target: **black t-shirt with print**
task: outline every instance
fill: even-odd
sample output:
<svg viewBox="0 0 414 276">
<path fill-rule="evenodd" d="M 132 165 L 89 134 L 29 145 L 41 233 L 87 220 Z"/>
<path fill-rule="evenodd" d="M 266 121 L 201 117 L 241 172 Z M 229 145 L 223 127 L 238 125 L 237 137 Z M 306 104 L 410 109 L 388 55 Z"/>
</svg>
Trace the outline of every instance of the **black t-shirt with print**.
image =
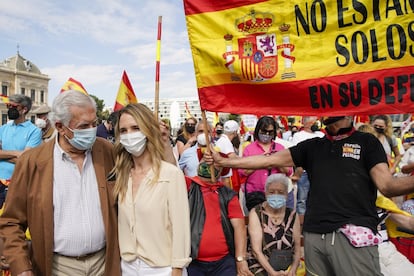
<svg viewBox="0 0 414 276">
<path fill-rule="evenodd" d="M 290 149 L 295 166 L 302 167 L 307 171 L 310 182 L 310 190 L 308 195 L 306 211 L 303 229 L 308 232 L 319 233 L 328 233 L 336 230 L 345 224 L 351 223 L 356 225 L 368 227 L 375 231 L 378 221 L 375 204 L 377 193 L 376 187 L 369 174 L 370 169 L 379 163 L 387 163 L 386 155 L 382 146 L 378 139 L 370 134 L 356 131 L 348 137 L 337 141 L 332 141 L 325 137 L 307 140 Z"/>
</svg>

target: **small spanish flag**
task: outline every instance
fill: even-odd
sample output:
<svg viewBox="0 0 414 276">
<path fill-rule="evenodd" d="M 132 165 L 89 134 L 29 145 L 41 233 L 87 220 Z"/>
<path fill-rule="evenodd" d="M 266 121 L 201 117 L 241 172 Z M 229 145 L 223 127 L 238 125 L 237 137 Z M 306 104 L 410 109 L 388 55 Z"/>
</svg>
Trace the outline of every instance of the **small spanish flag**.
<svg viewBox="0 0 414 276">
<path fill-rule="evenodd" d="M 194 116 L 191 115 L 193 114 L 191 114 L 187 104 L 187 102 L 185 102 L 186 119 L 187 118 L 188 119 Z"/>
<path fill-rule="evenodd" d="M 126 72 L 124 69 L 123 73 L 115 103 L 115 105 L 113 110 L 116 111 L 121 109 L 130 103 L 137 103 L 138 101 L 128 77 Z"/>
<path fill-rule="evenodd" d="M 219 121 L 220 123 L 220 119 L 218 113 L 219 112 L 216 112 L 214 113 L 213 122 L 213 126 L 214 128 Z"/>
<path fill-rule="evenodd" d="M 5 103 L 5 104 L 9 102 L 9 98 L 7 96 L 1 95 L 0 96 L 0 102 Z"/>
<path fill-rule="evenodd" d="M 87 95 L 88 95 L 87 91 L 86 90 L 80 82 L 76 80 L 71 77 L 70 77 L 66 83 L 65 83 L 61 89 L 60 93 L 61 93 L 68 90 L 75 90 L 83 93 Z"/>
</svg>

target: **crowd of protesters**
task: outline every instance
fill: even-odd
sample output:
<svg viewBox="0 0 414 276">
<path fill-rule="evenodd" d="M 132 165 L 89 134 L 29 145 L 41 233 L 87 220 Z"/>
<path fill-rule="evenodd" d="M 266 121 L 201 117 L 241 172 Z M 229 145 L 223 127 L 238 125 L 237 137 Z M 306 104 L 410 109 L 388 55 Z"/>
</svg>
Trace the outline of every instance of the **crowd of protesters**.
<svg viewBox="0 0 414 276">
<path fill-rule="evenodd" d="M 237 120 L 225 120 L 214 125 L 192 117 L 185 121 L 177 138 L 172 137 L 171 126 L 164 120 L 157 121 L 150 110 L 144 104 L 131 104 L 112 114 L 108 120 L 97 127 L 96 104 L 90 96 L 76 91 L 67 91 L 57 96 L 52 106 L 33 111 L 37 116 L 36 125 L 25 118 L 31 107 L 30 98 L 11 97 L 7 106 L 10 122 L 0 128 L 0 191 L 5 200 L 0 219 L 0 238 L 1 268 L 10 270 L 12 276 L 49 275 L 303 275 L 414 275 L 414 216 L 414 200 L 411 195 L 414 191 L 414 122 L 398 136 L 394 134 L 390 117 L 386 115 L 373 116 L 371 122 L 355 124 L 350 116 L 324 117 L 306 116 L 286 129 L 280 126 L 274 116 L 261 116 L 251 131 L 244 134 Z"/>
</svg>

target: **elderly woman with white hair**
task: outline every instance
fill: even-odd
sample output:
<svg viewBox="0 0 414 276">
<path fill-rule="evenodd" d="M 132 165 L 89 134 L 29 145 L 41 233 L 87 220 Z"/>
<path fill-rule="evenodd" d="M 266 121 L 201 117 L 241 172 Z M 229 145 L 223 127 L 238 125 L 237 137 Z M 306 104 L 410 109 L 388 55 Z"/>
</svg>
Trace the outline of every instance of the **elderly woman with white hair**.
<svg viewBox="0 0 414 276">
<path fill-rule="evenodd" d="M 283 173 L 269 175 L 265 184 L 265 189 L 266 201 L 256 206 L 249 214 L 249 219 L 248 230 L 250 242 L 249 249 L 252 256 L 248 259 L 249 265 L 249 269 L 256 275 L 296 275 L 300 260 L 300 226 L 296 211 L 286 207 L 286 202 L 288 194 L 289 178 Z"/>
</svg>

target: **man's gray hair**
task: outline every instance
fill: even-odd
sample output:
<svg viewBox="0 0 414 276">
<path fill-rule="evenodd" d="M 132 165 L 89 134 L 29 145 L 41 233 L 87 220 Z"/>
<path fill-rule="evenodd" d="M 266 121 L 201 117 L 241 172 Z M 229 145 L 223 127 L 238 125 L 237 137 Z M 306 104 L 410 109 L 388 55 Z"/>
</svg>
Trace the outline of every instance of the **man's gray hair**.
<svg viewBox="0 0 414 276">
<path fill-rule="evenodd" d="M 268 176 L 265 183 L 265 188 L 267 192 L 270 185 L 270 184 L 275 183 L 280 183 L 284 185 L 286 189 L 286 192 L 288 192 L 289 188 L 290 180 L 285 174 L 281 173 L 276 173 Z"/>
<path fill-rule="evenodd" d="M 27 108 L 27 112 L 25 113 L 29 112 L 32 106 L 32 101 L 30 97 L 20 94 L 14 94 L 9 97 L 9 101 L 12 102 L 22 105 L 22 106 Z"/>
<path fill-rule="evenodd" d="M 53 101 L 52 110 L 49 114 L 49 119 L 54 126 L 56 122 L 59 122 L 66 126 L 68 126 L 73 114 L 71 113 L 70 108 L 73 106 L 75 106 L 83 108 L 87 108 L 92 106 L 96 112 L 96 103 L 94 99 L 88 95 L 78 91 L 74 90 L 69 90 L 59 94 Z"/>
<path fill-rule="evenodd" d="M 203 127 L 204 122 L 203 120 L 199 120 L 197 123 L 195 128 L 196 130 L 201 126 L 203 129 L 204 131 L 204 125 Z M 207 126 L 208 132 L 211 132 L 213 128 L 211 123 L 208 120 L 207 122 Z"/>
<path fill-rule="evenodd" d="M 309 122 L 313 122 L 317 120 L 319 118 L 316 116 L 305 116 L 301 119 L 303 120 L 303 124 L 307 124 Z"/>
</svg>

